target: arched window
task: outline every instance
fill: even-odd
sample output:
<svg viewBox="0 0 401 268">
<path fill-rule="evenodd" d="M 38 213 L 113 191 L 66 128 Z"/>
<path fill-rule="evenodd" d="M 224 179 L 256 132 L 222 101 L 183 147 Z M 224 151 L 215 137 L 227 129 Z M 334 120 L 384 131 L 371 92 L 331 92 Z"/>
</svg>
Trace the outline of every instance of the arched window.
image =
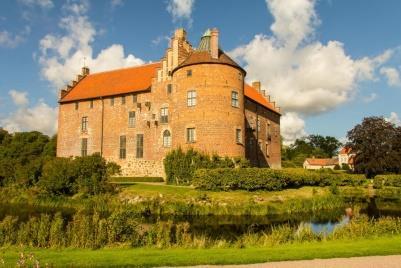
<svg viewBox="0 0 401 268">
<path fill-rule="evenodd" d="M 169 130 L 165 130 L 163 133 L 163 146 L 166 147 L 170 147 L 171 145 L 171 134 Z"/>
</svg>

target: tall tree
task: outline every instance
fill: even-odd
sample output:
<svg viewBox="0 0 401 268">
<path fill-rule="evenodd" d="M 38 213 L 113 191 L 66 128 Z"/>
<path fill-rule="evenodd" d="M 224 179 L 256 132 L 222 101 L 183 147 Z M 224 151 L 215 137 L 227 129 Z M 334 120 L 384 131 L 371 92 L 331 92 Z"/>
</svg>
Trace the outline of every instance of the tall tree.
<svg viewBox="0 0 401 268">
<path fill-rule="evenodd" d="M 378 174 L 388 171 L 394 171 L 399 164 L 396 163 L 395 157 L 395 153 L 398 149 L 394 148 L 397 137 L 397 131 L 394 125 L 386 120 L 382 117 L 368 117 L 363 119 L 362 123 L 357 125 L 346 134 L 349 140 L 348 146 L 352 147 L 352 151 L 356 154 L 354 163 L 356 172 L 365 174 L 369 178 L 373 177 Z"/>
<path fill-rule="evenodd" d="M 309 142 L 310 145 L 316 149 L 318 148 L 326 154 L 330 158 L 337 154 L 339 148 L 342 144 L 335 137 L 329 136 L 313 135 L 309 135 L 307 138 Z"/>
</svg>

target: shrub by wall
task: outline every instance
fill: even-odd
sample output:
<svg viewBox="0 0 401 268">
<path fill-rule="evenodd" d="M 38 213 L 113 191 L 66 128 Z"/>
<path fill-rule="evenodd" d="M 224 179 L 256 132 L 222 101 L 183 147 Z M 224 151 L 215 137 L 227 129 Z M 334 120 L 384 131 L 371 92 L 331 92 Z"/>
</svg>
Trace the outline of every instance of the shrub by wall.
<svg viewBox="0 0 401 268">
<path fill-rule="evenodd" d="M 42 176 L 40 177 L 38 185 L 43 192 L 52 195 L 72 195 L 78 192 L 89 195 L 95 195 L 101 193 L 108 192 L 113 190 L 113 186 L 108 183 L 109 176 L 120 172 L 120 167 L 116 164 L 112 162 L 107 163 L 99 154 L 94 154 L 90 156 L 71 158 L 53 158 L 44 165 Z"/>
<path fill-rule="evenodd" d="M 400 174 L 396 175 L 397 174 L 392 174 L 390 175 L 379 175 L 375 176 L 374 181 L 374 188 L 380 189 L 381 188 L 384 186 L 401 187 L 401 176 Z"/>
<path fill-rule="evenodd" d="M 242 167 L 249 167 L 249 161 L 239 158 L 232 159 L 228 157 L 223 158 L 216 155 L 210 156 L 207 154 L 191 149 L 184 151 L 180 148 L 173 150 L 167 154 L 164 160 L 164 165 L 167 179 L 167 183 L 172 184 L 183 185 L 187 185 L 191 184 L 194 174 L 195 170 L 203 168 L 207 169 L 222 168 L 234 168 L 235 166 Z"/>
<path fill-rule="evenodd" d="M 216 169 L 200 169 L 195 172 L 193 181 L 193 185 L 197 188 L 207 190 L 237 190 L 241 189 L 251 191 L 259 190 L 274 191 L 281 190 L 287 188 L 294 188 L 304 186 L 322 186 L 337 185 L 341 186 L 350 185 L 355 186 L 364 184 L 367 181 L 363 175 L 358 175 L 342 173 L 321 172 L 311 171 L 300 169 L 290 169 L 276 170 L 265 168 L 251 168 L 235 169 L 220 168 Z"/>
</svg>

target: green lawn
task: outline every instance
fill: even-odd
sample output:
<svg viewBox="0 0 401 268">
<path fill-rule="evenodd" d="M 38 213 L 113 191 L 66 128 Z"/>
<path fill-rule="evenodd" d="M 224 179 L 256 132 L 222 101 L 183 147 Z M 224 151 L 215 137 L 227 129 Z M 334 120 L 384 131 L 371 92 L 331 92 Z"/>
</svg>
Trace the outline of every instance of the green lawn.
<svg viewBox="0 0 401 268">
<path fill-rule="evenodd" d="M 226 204 L 247 202 L 251 199 L 255 199 L 260 203 L 266 203 L 278 201 L 283 201 L 291 199 L 298 199 L 311 198 L 314 196 L 322 196 L 329 193 L 328 187 L 304 187 L 297 189 L 288 189 L 281 191 L 270 192 L 264 191 L 251 192 L 243 191 L 218 192 L 208 191 L 202 191 L 189 187 L 182 186 L 180 187 L 169 185 L 155 185 L 138 183 L 133 185 L 123 187 L 120 195 L 127 198 L 139 196 L 143 198 L 152 198 L 157 197 L 171 201 L 188 201 L 201 196 L 205 195 L 212 201 L 227 203 Z"/>
<path fill-rule="evenodd" d="M 392 237 L 383 237 L 371 239 L 320 242 L 280 245 L 272 247 L 239 249 L 237 248 L 215 249 L 162 249 L 164 250 L 143 248 L 138 249 L 114 248 L 97 250 L 79 249 L 66 249 L 62 250 L 48 249 L 22 249 L 14 247 L 10 248 L 2 248 L 0 251 L 0 258 L 3 258 L 7 266 L 15 264 L 20 252 L 33 253 L 43 266 L 46 263 L 54 265 L 58 267 L 63 266 L 86 267 L 105 266 L 110 267 L 147 266 L 176 266 L 210 264 L 235 264 L 258 263 L 273 261 L 294 260 L 321 258 L 348 257 L 357 256 L 386 255 L 401 254 L 401 236 L 394 236 Z"/>
</svg>

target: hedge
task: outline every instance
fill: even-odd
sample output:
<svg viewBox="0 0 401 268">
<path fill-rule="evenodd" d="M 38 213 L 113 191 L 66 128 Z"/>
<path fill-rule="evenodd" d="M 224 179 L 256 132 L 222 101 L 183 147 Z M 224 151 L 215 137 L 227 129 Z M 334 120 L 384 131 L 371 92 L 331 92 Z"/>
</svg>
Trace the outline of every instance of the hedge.
<svg viewBox="0 0 401 268">
<path fill-rule="evenodd" d="M 114 183 L 127 183 L 144 182 L 164 182 L 164 181 L 162 177 L 111 177 L 109 181 L 109 182 Z"/>
<path fill-rule="evenodd" d="M 397 187 L 401 187 L 401 174 L 397 175 L 396 174 L 393 174 L 389 175 L 379 175 L 375 176 L 374 181 L 374 188 L 380 189 L 381 188 L 384 186 L 390 186 Z"/>
<path fill-rule="evenodd" d="M 249 167 L 250 165 L 248 160 L 241 158 L 237 158 L 221 157 L 215 154 L 211 156 L 206 153 L 195 150 L 191 148 L 185 151 L 180 148 L 168 152 L 164 160 L 164 165 L 166 176 L 166 180 L 168 184 L 185 185 L 191 185 L 194 173 L 197 169 L 231 168 L 238 167 Z"/>
<path fill-rule="evenodd" d="M 234 169 L 228 168 L 220 168 L 216 169 L 197 169 L 194 175 L 193 187 L 206 190 L 241 190 L 254 191 L 258 190 L 275 191 L 287 188 L 295 188 L 303 186 L 327 186 L 332 185 L 345 186 L 349 185 L 354 186 L 363 185 L 366 181 L 364 175 L 358 175 L 343 173 L 323 172 L 311 171 L 300 169 L 289 169 L 275 170 L 267 168 L 238 168 Z"/>
</svg>

